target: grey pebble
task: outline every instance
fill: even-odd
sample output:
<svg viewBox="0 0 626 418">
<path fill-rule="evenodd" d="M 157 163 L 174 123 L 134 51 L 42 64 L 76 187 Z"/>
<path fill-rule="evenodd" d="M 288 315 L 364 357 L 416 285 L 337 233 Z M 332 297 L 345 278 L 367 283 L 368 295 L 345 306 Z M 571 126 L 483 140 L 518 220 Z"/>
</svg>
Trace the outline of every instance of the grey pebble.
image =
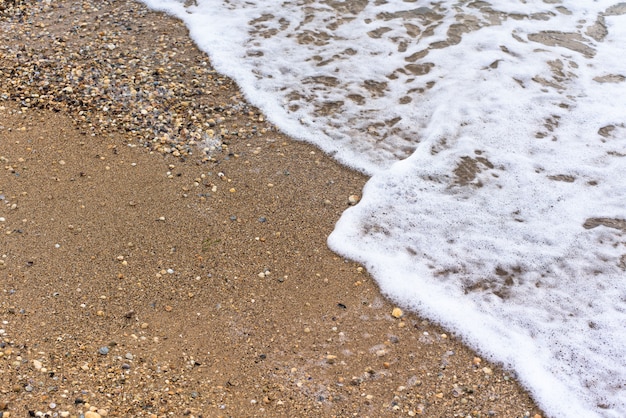
<svg viewBox="0 0 626 418">
<path fill-rule="evenodd" d="M 105 346 L 101 347 L 98 351 L 101 355 L 107 355 L 109 352 L 109 348 Z"/>
</svg>

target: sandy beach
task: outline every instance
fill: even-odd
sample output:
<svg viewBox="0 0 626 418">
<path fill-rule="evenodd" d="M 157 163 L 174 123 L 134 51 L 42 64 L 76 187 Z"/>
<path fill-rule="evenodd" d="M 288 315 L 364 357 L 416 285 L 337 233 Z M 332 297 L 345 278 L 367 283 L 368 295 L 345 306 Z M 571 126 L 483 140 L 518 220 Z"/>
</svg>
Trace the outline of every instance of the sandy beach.
<svg viewBox="0 0 626 418">
<path fill-rule="evenodd" d="M 286 137 L 242 97 L 235 84 L 211 69 L 209 58 L 194 47 L 182 23 L 131 1 L 67 1 L 56 2 L 0 1 L 0 299 L 0 417 L 52 416 L 69 417 L 282 417 L 373 417 L 396 416 L 459 417 L 541 417 L 542 413 L 511 373 L 482 358 L 447 331 L 413 314 L 397 310 L 362 267 L 329 251 L 325 240 L 344 209 L 361 193 L 366 177 L 341 166 L 315 148 Z"/>
</svg>

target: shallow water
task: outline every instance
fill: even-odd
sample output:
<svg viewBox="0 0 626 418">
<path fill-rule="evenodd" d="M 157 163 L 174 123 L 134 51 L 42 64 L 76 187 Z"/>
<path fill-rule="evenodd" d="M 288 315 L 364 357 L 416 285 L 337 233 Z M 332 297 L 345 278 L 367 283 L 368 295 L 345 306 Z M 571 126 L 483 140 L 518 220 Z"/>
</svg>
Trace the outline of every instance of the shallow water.
<svg viewBox="0 0 626 418">
<path fill-rule="evenodd" d="M 371 175 L 360 203 L 344 213 L 328 242 L 332 249 L 365 264 L 389 296 L 452 329 L 480 352 L 513 368 L 540 405 L 552 416 L 626 417 L 626 181 L 626 3 L 600 0 L 586 5 L 560 0 L 427 2 L 423 1 L 275 1 L 143 0 L 152 8 L 168 11 L 185 21 L 195 42 L 210 55 L 216 69 L 236 79 L 251 102 L 262 108 L 271 120 L 290 135 L 316 144 L 341 162 Z"/>
</svg>

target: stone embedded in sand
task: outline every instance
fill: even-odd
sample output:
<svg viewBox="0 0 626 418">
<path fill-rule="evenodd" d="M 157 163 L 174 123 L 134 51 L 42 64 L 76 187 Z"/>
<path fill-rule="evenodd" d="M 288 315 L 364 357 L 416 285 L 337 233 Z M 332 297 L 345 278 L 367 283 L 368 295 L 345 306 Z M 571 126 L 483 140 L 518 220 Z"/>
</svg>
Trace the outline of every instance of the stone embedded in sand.
<svg viewBox="0 0 626 418">
<path fill-rule="evenodd" d="M 87 418 L 101 418 L 102 416 L 98 413 L 94 411 L 89 411 L 84 414 L 84 417 Z"/>
<path fill-rule="evenodd" d="M 348 198 L 348 203 L 351 205 L 355 205 L 359 202 L 360 198 L 358 195 L 350 195 Z"/>
<path fill-rule="evenodd" d="M 392 312 L 392 316 L 395 318 L 399 318 L 403 316 L 403 312 L 400 308 L 396 307 L 397 308 L 394 308 Z"/>
</svg>

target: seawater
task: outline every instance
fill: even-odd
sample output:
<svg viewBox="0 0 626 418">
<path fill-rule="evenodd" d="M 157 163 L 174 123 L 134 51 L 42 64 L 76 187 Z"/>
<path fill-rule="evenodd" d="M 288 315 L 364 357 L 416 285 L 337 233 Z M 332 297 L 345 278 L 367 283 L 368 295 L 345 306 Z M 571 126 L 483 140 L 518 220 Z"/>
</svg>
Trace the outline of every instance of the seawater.
<svg viewBox="0 0 626 418">
<path fill-rule="evenodd" d="M 523 1 L 317 0 L 143 0 L 150 8 L 168 12 L 184 21 L 197 45 L 209 54 L 216 69 L 236 80 L 251 103 L 260 107 L 271 121 L 293 137 L 314 143 L 340 162 L 371 175 L 359 204 L 345 211 L 327 242 L 334 251 L 365 264 L 387 296 L 454 331 L 478 351 L 514 370 L 542 408 L 553 417 L 626 417 L 626 59 L 626 4 L 615 1 L 527 0 Z"/>
</svg>

